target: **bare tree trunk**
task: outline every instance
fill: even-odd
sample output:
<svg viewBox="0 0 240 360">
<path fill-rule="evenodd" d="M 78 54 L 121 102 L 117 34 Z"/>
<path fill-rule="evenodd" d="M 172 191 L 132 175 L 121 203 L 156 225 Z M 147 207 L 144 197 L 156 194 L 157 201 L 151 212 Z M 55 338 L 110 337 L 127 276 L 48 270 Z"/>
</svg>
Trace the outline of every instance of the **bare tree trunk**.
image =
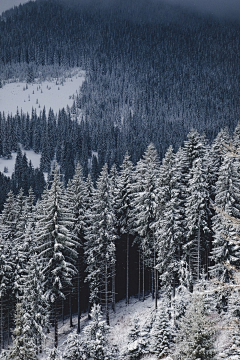
<svg viewBox="0 0 240 360">
<path fill-rule="evenodd" d="M 62 299 L 62 322 L 64 325 L 64 299 Z"/>
<path fill-rule="evenodd" d="M 78 259 L 78 275 L 77 282 L 78 286 L 77 284 L 78 294 L 78 318 L 77 333 L 80 334 L 80 322 L 81 316 L 80 299 L 80 259 Z"/>
<path fill-rule="evenodd" d="M 139 274 L 138 274 L 139 276 L 138 281 L 139 279 L 138 284 L 138 299 L 140 302 L 141 294 L 141 252 L 139 247 Z"/>
<path fill-rule="evenodd" d="M 198 239 L 197 252 L 198 252 L 197 257 L 197 279 L 199 282 L 200 276 L 200 269 L 201 265 L 200 252 L 200 217 L 199 215 L 198 224 L 198 236 L 197 241 Z"/>
<path fill-rule="evenodd" d="M 126 268 L 126 303 L 128 306 L 129 302 L 129 234 L 127 234 L 127 251 Z"/>
<path fill-rule="evenodd" d="M 143 257 L 142 255 L 143 260 L 142 271 L 143 277 L 142 282 L 143 286 L 143 290 L 142 301 L 146 300 L 145 299 L 145 286 L 144 288 L 145 283 L 144 285 L 145 279 L 145 275 L 144 277 L 145 273 L 144 275 L 145 269 L 145 268 L 144 264 L 145 266 L 144 261 L 144 250 L 143 253 Z"/>
<path fill-rule="evenodd" d="M 109 317 L 108 300 L 108 267 L 107 262 L 106 260 L 105 267 L 105 305 L 106 317 L 106 321 L 107 325 L 110 325 L 109 321 Z"/>
<path fill-rule="evenodd" d="M 70 320 L 70 328 L 73 327 L 72 314 L 72 289 L 70 289 L 69 298 L 69 306 Z"/>
<path fill-rule="evenodd" d="M 7 332 L 8 336 L 7 340 L 8 344 L 8 348 L 9 350 L 10 340 L 10 316 L 9 307 L 8 310 L 8 325 Z"/>
<path fill-rule="evenodd" d="M 112 309 L 114 312 L 115 314 L 115 262 L 112 266 Z"/>
<path fill-rule="evenodd" d="M 57 300 L 55 300 L 54 309 L 54 335 L 55 333 L 54 344 L 55 348 L 59 347 L 58 346 L 58 326 L 57 311 Z"/>
<path fill-rule="evenodd" d="M 157 296 L 158 292 L 157 285 L 157 276 L 156 261 L 156 255 L 155 244 L 155 240 L 154 243 L 154 281 L 155 285 L 154 283 L 155 287 L 155 310 L 157 310 Z"/>
<path fill-rule="evenodd" d="M 3 302 L 1 297 L 0 304 L 1 309 L 0 318 L 0 345 L 1 343 L 0 348 L 0 353 L 3 348 L 4 350 L 4 343 L 3 328 Z"/>
</svg>

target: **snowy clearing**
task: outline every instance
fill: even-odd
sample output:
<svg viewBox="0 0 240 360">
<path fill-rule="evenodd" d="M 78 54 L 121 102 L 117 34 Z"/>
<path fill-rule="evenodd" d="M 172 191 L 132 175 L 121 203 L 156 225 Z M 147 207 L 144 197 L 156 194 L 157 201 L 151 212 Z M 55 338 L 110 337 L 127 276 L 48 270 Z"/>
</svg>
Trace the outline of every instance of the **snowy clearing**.
<svg viewBox="0 0 240 360">
<path fill-rule="evenodd" d="M 66 108 L 67 106 L 71 107 L 85 79 L 85 71 L 78 69 L 74 69 L 71 77 L 66 77 L 58 79 L 54 78 L 47 81 L 43 81 L 41 82 L 36 79 L 33 83 L 27 84 L 23 82 L 10 82 L 4 85 L 0 90 L 0 112 L 3 112 L 15 115 L 17 111 L 31 114 L 32 108 L 36 109 L 38 116 L 45 106 L 47 114 L 50 108 L 53 109 L 54 113 L 58 113 L 59 109 Z"/>
<path fill-rule="evenodd" d="M 4 173 L 5 176 L 11 177 L 14 170 L 17 153 L 15 152 L 12 153 L 12 157 L 11 159 L 7 159 L 0 157 L 0 172 Z M 23 150 L 22 148 L 22 154 L 26 153 L 27 159 L 32 162 L 32 166 L 35 168 L 40 167 L 40 162 L 41 154 L 36 154 L 34 151 L 30 150 Z M 4 172 L 4 168 L 6 167 L 8 171 L 6 172 Z"/>
</svg>

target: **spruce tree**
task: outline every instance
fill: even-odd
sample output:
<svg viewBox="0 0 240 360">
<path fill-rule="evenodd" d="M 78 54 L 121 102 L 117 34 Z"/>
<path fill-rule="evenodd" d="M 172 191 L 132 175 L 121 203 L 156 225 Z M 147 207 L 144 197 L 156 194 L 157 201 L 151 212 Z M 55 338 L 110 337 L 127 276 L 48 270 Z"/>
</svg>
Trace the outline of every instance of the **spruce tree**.
<svg viewBox="0 0 240 360">
<path fill-rule="evenodd" d="M 184 251 L 188 259 L 189 267 L 197 280 L 199 280 L 202 267 L 206 264 L 206 269 L 208 272 L 208 257 L 210 245 L 211 227 L 210 228 L 211 220 L 211 214 L 209 202 L 208 180 L 204 169 L 204 165 L 202 159 L 198 159 L 193 164 L 193 166 L 190 172 L 190 178 L 188 184 L 188 191 L 185 205 L 186 211 L 187 242 L 184 245 Z"/>
<path fill-rule="evenodd" d="M 216 190 L 215 205 L 216 213 L 213 219 L 213 227 L 214 235 L 212 255 L 212 259 L 215 263 L 211 270 L 212 275 L 215 276 L 222 281 L 229 281 L 229 278 L 231 271 L 227 268 L 226 263 L 228 262 L 233 265 L 239 265 L 239 245 L 237 239 L 237 232 L 232 225 L 231 221 L 226 219 L 223 213 L 227 215 L 232 216 L 238 219 L 240 218 L 240 181 L 239 179 L 240 163 L 239 159 L 226 155 L 222 164 L 219 170 L 219 174 L 216 186 Z"/>
<path fill-rule="evenodd" d="M 153 323 L 152 329 L 150 333 L 151 340 L 150 347 L 150 352 L 154 354 L 160 359 L 168 354 L 169 354 L 171 343 L 172 345 L 173 335 L 173 331 L 170 323 L 168 310 L 166 304 L 162 302 L 161 305 L 161 309 L 158 310 L 156 315 L 155 320 Z"/>
<path fill-rule="evenodd" d="M 77 251 L 78 252 L 77 265 L 77 271 L 78 269 L 77 278 L 74 284 L 77 286 L 78 306 L 78 333 L 80 333 L 80 323 L 81 309 L 80 305 L 81 295 L 81 282 L 83 282 L 85 265 L 84 264 L 84 255 L 83 251 L 85 239 L 84 239 L 86 223 L 85 224 L 86 210 L 86 204 L 85 206 L 86 198 L 86 184 L 83 179 L 82 170 L 79 162 L 76 167 L 76 171 L 73 179 L 69 182 L 66 193 L 68 200 L 67 206 L 72 214 L 73 218 L 73 226 L 71 230 L 74 236 L 74 238 L 79 244 Z M 71 315 L 70 317 L 70 322 L 72 323 Z M 71 296 L 71 289 L 69 289 L 70 295 Z M 70 299 L 70 305 L 71 303 L 71 298 Z"/>
<path fill-rule="evenodd" d="M 210 360 L 215 358 L 214 341 L 215 339 L 214 334 L 215 332 L 213 323 L 208 316 L 207 310 L 202 296 L 200 294 L 196 294 L 189 306 L 184 316 L 180 320 L 178 324 L 179 328 L 179 331 L 176 338 L 176 348 L 175 359 L 180 360 Z"/>
<path fill-rule="evenodd" d="M 132 193 L 133 173 L 133 165 L 131 161 L 130 162 L 130 157 L 127 152 L 124 158 L 121 168 L 117 183 L 116 209 L 117 215 L 118 224 L 120 229 L 120 234 L 122 234 L 124 240 L 126 237 L 126 304 L 130 303 L 129 302 L 129 250 L 130 242 L 129 235 L 133 232 L 133 228 L 131 218 L 132 205 L 131 204 Z"/>
<path fill-rule="evenodd" d="M 42 258 L 44 266 L 44 273 L 46 277 L 46 297 L 50 303 L 54 304 L 55 344 L 56 348 L 58 345 L 58 331 L 57 308 L 57 300 L 60 298 L 66 298 L 63 292 L 64 286 L 72 286 L 71 280 L 77 271 L 74 264 L 77 257 L 77 252 L 78 242 L 74 240 L 73 235 L 70 230 L 73 225 L 73 217 L 69 214 L 63 189 L 63 185 L 60 180 L 60 176 L 56 165 L 54 170 L 52 183 L 50 189 L 46 189 L 37 215 L 38 221 L 35 233 L 35 236 L 38 240 L 38 244 L 36 250 L 40 257 Z"/>
<path fill-rule="evenodd" d="M 159 160 L 155 146 L 151 143 L 148 147 L 142 159 L 137 163 L 135 173 L 135 182 L 133 183 L 132 200 L 132 210 L 131 215 L 134 229 L 139 236 L 140 240 L 140 247 L 144 256 L 143 265 L 146 264 L 152 271 L 155 285 L 152 289 L 152 297 L 155 293 L 155 307 L 157 307 L 157 284 L 156 261 L 156 241 L 154 229 L 158 214 L 157 210 L 158 206 L 157 195 L 157 181 L 159 174 Z M 144 288 L 143 290 L 143 300 L 144 298 Z M 144 269 L 143 271 L 143 280 L 144 278 Z"/>
<path fill-rule="evenodd" d="M 91 320 L 89 325 L 84 328 L 85 342 L 87 358 L 94 360 L 114 360 L 112 350 L 108 343 L 107 339 L 107 335 L 110 328 L 106 325 L 106 322 L 102 320 L 102 315 L 100 305 L 93 305 L 91 312 Z"/>
<path fill-rule="evenodd" d="M 66 347 L 65 348 L 63 355 L 63 360 L 80 360 L 85 358 L 86 360 L 86 346 L 83 337 L 77 334 L 70 334 L 65 342 Z"/>
<path fill-rule="evenodd" d="M 105 165 L 97 182 L 97 188 L 94 194 L 92 207 L 92 211 L 88 213 L 89 219 L 88 226 L 86 230 L 86 239 L 85 252 L 87 264 L 87 277 L 90 288 L 90 298 L 92 302 L 98 302 L 101 298 L 103 301 L 105 306 L 106 320 L 109 325 L 109 280 L 112 276 L 112 266 L 115 262 L 115 241 L 116 237 L 114 228 L 115 222 L 114 212 L 112 206 L 110 191 L 109 177 L 108 172 L 107 165 Z"/>
</svg>

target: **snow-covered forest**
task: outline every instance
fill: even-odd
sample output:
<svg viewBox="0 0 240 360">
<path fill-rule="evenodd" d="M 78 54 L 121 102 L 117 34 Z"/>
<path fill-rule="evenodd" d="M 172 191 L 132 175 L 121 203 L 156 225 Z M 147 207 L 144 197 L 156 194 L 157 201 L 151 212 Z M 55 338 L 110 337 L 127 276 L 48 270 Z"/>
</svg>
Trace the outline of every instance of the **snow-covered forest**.
<svg viewBox="0 0 240 360">
<path fill-rule="evenodd" d="M 240 164 L 240 126 L 238 125 L 231 137 L 227 128 L 221 130 L 211 146 L 204 136 L 193 130 L 188 134 L 188 138 L 175 154 L 171 146 L 160 163 L 156 149 L 151 142 L 135 167 L 127 153 L 118 171 L 115 165 L 110 169 L 105 165 L 96 181 L 95 188 L 90 175 L 85 180 L 79 162 L 72 179 L 64 187 L 64 179 L 56 162 L 42 196 L 36 203 L 31 188 L 26 196 L 21 188 L 16 196 L 10 191 L 4 204 L 1 219 L 1 261 L 0 266 L 1 282 L 1 328 L 1 348 L 10 344 L 9 334 L 13 328 L 14 339 L 7 354 L 3 353 L 3 359 L 35 359 L 42 350 L 48 329 L 54 327 L 55 353 L 58 347 L 58 317 L 69 315 L 71 328 L 73 314 L 77 312 L 77 334 L 71 334 L 67 341 L 64 359 L 97 359 L 138 358 L 142 355 L 152 353 L 160 358 L 178 349 L 175 359 L 188 359 L 187 355 L 196 350 L 195 359 L 215 359 L 216 321 L 221 321 L 232 330 L 225 355 L 240 351 L 235 348 L 239 330 L 237 318 L 239 311 L 238 297 L 239 233 L 237 220 L 240 216 L 240 182 L 239 178 Z M 139 301 L 143 301 L 151 294 L 156 311 L 147 328 L 140 330 L 137 318 L 129 334 L 129 346 L 125 349 L 109 348 L 106 337 L 110 311 L 115 312 L 116 302 L 125 297 L 127 307 L 131 296 L 136 296 Z M 81 334 L 81 312 L 89 311 L 90 321 Z M 49 359 L 61 357 L 51 353 Z M 106 322 L 101 321 L 101 308 Z M 230 339 L 235 347 L 229 345 Z"/>
<path fill-rule="evenodd" d="M 146 7 L 145 1 L 114 2 L 47 0 L 37 0 L 7 11 L 0 16 L 0 88 L 1 94 L 10 87 L 23 86 L 21 97 L 33 96 L 37 107 L 28 112 L 16 102 L 8 113 L 0 102 L 0 158 L 6 162 L 16 153 L 15 169 L 10 176 L 6 165 L 0 179 L 0 360 L 72 359 L 110 360 L 145 359 L 200 360 L 240 359 L 240 326 L 239 283 L 240 249 L 239 229 L 240 221 L 240 132 L 239 115 L 240 95 L 238 80 L 240 76 L 239 57 L 240 24 L 236 21 L 198 14 L 157 0 Z M 56 111 L 51 108 L 51 100 L 72 72 L 81 75 L 81 83 L 69 98 L 71 104 Z M 56 91 L 49 94 L 47 111 L 41 98 L 43 81 L 49 84 L 54 80 Z M 40 166 L 35 168 L 27 156 L 28 151 L 40 157 Z"/>
</svg>

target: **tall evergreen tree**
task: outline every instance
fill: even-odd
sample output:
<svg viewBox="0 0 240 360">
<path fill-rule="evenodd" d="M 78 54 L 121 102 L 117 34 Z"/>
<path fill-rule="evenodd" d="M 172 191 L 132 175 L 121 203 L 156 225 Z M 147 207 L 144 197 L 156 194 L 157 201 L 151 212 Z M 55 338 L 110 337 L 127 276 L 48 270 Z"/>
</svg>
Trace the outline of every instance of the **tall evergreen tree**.
<svg viewBox="0 0 240 360">
<path fill-rule="evenodd" d="M 132 213 L 132 217 L 134 224 L 134 229 L 138 234 L 140 238 L 140 246 L 143 252 L 145 258 L 144 262 L 152 269 L 155 286 L 152 290 L 152 294 L 155 294 L 155 305 L 157 308 L 157 275 L 155 265 L 156 267 L 156 240 L 154 230 L 154 224 L 156 223 L 157 215 L 157 181 L 159 174 L 159 161 L 156 149 L 154 145 L 150 144 L 147 149 L 141 160 L 137 164 L 135 174 L 135 181 L 133 185 Z M 144 300 L 144 293 L 143 298 Z"/>
<path fill-rule="evenodd" d="M 73 235 L 70 231 L 73 225 L 73 217 L 69 214 L 63 189 L 63 185 L 60 180 L 60 176 L 56 165 L 54 170 L 52 183 L 50 190 L 46 189 L 44 195 L 39 211 L 37 215 L 38 221 L 35 233 L 35 236 L 38 240 L 38 244 L 36 250 L 41 258 L 43 259 L 44 268 L 44 272 L 46 279 L 46 296 L 49 302 L 54 305 L 55 346 L 57 349 L 58 343 L 58 332 L 57 309 L 57 299 L 66 297 L 63 292 L 64 285 L 71 286 L 71 281 L 73 276 L 77 271 L 74 264 L 77 254 L 76 249 L 79 243 L 73 239 Z"/>
<path fill-rule="evenodd" d="M 109 178 L 107 165 L 105 165 L 97 182 L 97 188 L 93 200 L 92 210 L 89 216 L 90 224 L 86 230 L 86 243 L 85 250 L 87 265 L 87 278 L 89 282 L 90 290 L 90 295 L 91 301 L 99 301 L 100 299 L 104 300 L 107 325 L 109 322 L 109 280 L 112 275 L 112 266 L 115 262 L 115 241 L 116 237 L 114 228 L 115 220 L 111 202 Z"/>
<path fill-rule="evenodd" d="M 226 155 L 222 164 L 219 170 L 219 174 L 216 186 L 216 195 L 215 200 L 216 214 L 213 218 L 213 227 L 214 235 L 212 255 L 212 259 L 215 264 L 211 270 L 212 274 L 223 281 L 229 281 L 229 271 L 225 264 L 227 261 L 231 264 L 239 264 L 239 247 L 238 242 L 236 242 L 237 231 L 233 227 L 231 222 L 224 218 L 222 211 L 228 215 L 233 216 L 239 219 L 240 217 L 240 208 L 239 204 L 240 200 L 240 183 L 239 179 L 240 163 L 238 158 Z"/>
<path fill-rule="evenodd" d="M 123 236 L 124 240 L 126 236 L 126 304 L 130 303 L 129 302 L 129 251 L 130 241 L 129 237 L 132 231 L 131 211 L 132 211 L 131 201 L 132 195 L 133 170 L 133 165 L 131 161 L 130 162 L 130 157 L 127 152 L 124 158 L 121 168 L 118 180 L 117 189 L 116 206 L 117 212 L 117 216 L 120 232 Z"/>
</svg>

